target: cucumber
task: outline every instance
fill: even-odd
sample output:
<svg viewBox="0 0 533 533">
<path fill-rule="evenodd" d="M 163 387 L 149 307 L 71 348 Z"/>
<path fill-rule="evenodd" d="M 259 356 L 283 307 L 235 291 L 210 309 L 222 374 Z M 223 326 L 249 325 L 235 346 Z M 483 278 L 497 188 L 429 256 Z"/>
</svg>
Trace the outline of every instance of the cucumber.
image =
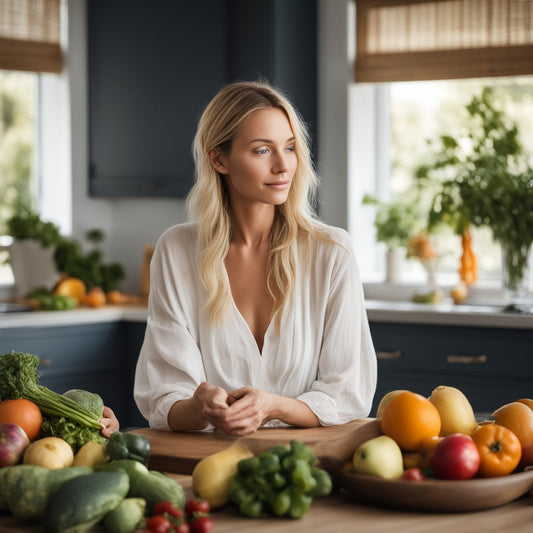
<svg viewBox="0 0 533 533">
<path fill-rule="evenodd" d="M 44 514 L 43 524 L 45 529 L 48 533 L 80 533 L 88 530 L 103 519 L 105 515 L 115 509 L 126 496 L 129 489 L 129 477 L 123 470 L 114 472 L 97 472 L 71 479 L 62 484 L 52 497 Z"/>
</svg>

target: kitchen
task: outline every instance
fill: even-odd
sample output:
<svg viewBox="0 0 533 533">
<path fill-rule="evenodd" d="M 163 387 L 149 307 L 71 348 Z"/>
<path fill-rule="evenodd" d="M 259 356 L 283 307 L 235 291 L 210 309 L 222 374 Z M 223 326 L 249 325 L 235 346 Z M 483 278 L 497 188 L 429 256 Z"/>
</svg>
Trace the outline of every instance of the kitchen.
<svg viewBox="0 0 533 533">
<path fill-rule="evenodd" d="M 450 305 L 436 309 L 406 308 L 403 303 L 385 306 L 373 300 L 368 310 L 377 350 L 382 353 L 378 399 L 382 393 L 395 388 L 411 388 L 426 393 L 429 381 L 437 386 L 441 376 L 467 391 L 478 411 L 492 409 L 485 401 L 487 389 L 498 396 L 498 404 L 513 399 L 510 395 L 527 396 L 531 377 L 528 373 L 531 335 L 530 316 L 492 313 L 482 308 L 471 308 L 462 313 Z M 88 98 L 86 16 L 84 3 L 70 2 L 69 7 L 69 52 L 67 56 L 71 117 L 59 115 L 71 132 L 67 145 L 71 146 L 71 165 L 51 177 L 55 180 L 64 173 L 67 187 L 53 187 L 57 191 L 71 191 L 73 233 L 80 235 L 97 220 L 107 235 L 105 255 L 126 265 L 127 273 L 124 291 L 134 293 L 138 291 L 143 248 L 146 243 L 153 243 L 165 228 L 185 219 L 183 201 L 164 198 L 99 198 L 88 195 L 89 167 L 87 113 Z M 354 7 L 345 2 L 318 2 L 319 34 L 317 108 L 320 174 L 326 177 L 321 189 L 321 217 L 330 224 L 347 227 L 349 216 L 347 202 L 349 185 L 343 177 L 348 174 L 348 150 L 346 143 L 348 99 L 345 88 L 351 74 L 344 63 L 334 59 L 345 56 L 348 37 L 344 30 L 347 13 Z M 69 367 L 68 353 L 74 339 L 85 339 L 89 353 L 96 354 L 94 362 L 76 369 L 75 374 L 94 376 L 106 361 L 102 361 L 102 346 L 112 346 L 115 362 L 103 390 L 111 392 L 113 381 L 127 369 L 130 373 L 143 335 L 142 310 L 128 308 L 123 311 L 105 308 L 98 311 L 97 319 L 89 310 L 72 313 L 68 319 L 36 316 L 24 317 L 23 338 L 29 352 L 40 353 L 45 342 L 52 343 L 50 351 L 62 360 L 51 384 L 64 385 L 73 369 Z M 12 349 L 21 331 L 16 325 L 17 316 L 13 315 L 2 317 L 4 331 L 1 339 L 10 345 L 3 352 Z M 117 410 L 132 426 L 140 423 L 122 396 L 116 400 Z M 434 354 L 435 338 L 443 339 L 441 359 L 426 356 L 427 345 Z M 460 362 L 445 362 L 448 355 L 465 356 L 468 363 Z M 511 364 L 501 364 L 501 353 L 517 359 Z M 121 392 L 127 395 L 130 385 L 125 384 Z M 488 364 L 478 357 L 488 353 Z M 509 354 L 509 341 L 516 347 Z M 310 93 L 295 85 L 306 96 Z"/>
</svg>

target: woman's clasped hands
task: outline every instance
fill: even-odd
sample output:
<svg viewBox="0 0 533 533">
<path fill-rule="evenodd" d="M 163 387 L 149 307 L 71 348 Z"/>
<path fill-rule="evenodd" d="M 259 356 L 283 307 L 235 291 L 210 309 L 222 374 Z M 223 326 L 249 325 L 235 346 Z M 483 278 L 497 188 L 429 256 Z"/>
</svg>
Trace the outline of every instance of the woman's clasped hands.
<svg viewBox="0 0 533 533">
<path fill-rule="evenodd" d="M 244 387 L 228 393 L 222 388 L 213 385 L 207 382 L 203 382 L 197 388 L 193 397 L 202 417 L 218 430 L 231 435 L 247 435 L 253 433 L 268 420 L 274 418 L 273 411 L 276 396 L 265 391 L 249 387 Z"/>
</svg>

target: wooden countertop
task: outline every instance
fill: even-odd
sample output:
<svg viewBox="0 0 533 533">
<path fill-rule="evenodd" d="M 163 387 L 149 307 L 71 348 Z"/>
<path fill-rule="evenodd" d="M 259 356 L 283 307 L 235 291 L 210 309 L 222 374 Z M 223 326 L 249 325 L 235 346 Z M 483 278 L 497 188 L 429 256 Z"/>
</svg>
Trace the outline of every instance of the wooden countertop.
<svg viewBox="0 0 533 533">
<path fill-rule="evenodd" d="M 526 496 L 509 504 L 497 508 L 479 512 L 438 514 L 403 511 L 376 507 L 359 502 L 348 492 L 341 491 L 326 498 L 314 500 L 308 514 L 300 520 L 270 518 L 253 520 L 242 517 L 234 507 L 227 506 L 212 513 L 214 525 L 213 533 L 248 533 L 254 530 L 267 533 L 294 533 L 295 529 L 309 533 L 327 533 L 356 531 L 360 533 L 453 533 L 531 533 L 533 526 L 533 497 Z M 44 533 L 40 526 L 25 526 L 11 517 L 0 515 L 0 532 L 5 533 Z M 173 475 L 184 487 L 188 497 L 192 496 L 191 477 L 184 475 Z M 103 533 L 100 528 L 94 532 Z"/>
</svg>

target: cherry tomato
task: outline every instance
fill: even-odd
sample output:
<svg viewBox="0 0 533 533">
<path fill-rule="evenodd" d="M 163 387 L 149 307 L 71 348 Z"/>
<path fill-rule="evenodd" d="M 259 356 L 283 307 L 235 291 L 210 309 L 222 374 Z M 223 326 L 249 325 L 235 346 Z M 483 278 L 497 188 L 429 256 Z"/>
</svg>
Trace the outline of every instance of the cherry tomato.
<svg viewBox="0 0 533 533">
<path fill-rule="evenodd" d="M 424 474 L 420 468 L 416 467 L 412 467 L 412 468 L 407 469 L 402 476 L 402 479 L 413 481 L 423 481 L 427 479 L 426 475 Z"/>
<path fill-rule="evenodd" d="M 172 529 L 172 525 L 170 521 L 165 517 L 160 515 L 156 515 L 148 519 L 146 526 L 152 533 L 169 533 Z"/>
<path fill-rule="evenodd" d="M 188 500 L 184 508 L 186 515 L 190 517 L 194 516 L 196 514 L 207 514 L 210 512 L 210 508 L 209 504 L 207 500 L 198 499 L 193 497 L 192 499 Z"/>
<path fill-rule="evenodd" d="M 177 525 L 174 526 L 174 531 L 178 533 L 190 533 L 190 528 L 188 523 L 186 522 L 182 522 L 181 524 Z"/>
<path fill-rule="evenodd" d="M 179 518 L 183 516 L 182 510 L 177 508 L 169 501 L 164 501 L 157 503 L 154 507 L 153 511 L 153 515 L 163 515 L 166 513 L 171 516 Z"/>
<path fill-rule="evenodd" d="M 206 533 L 210 532 L 213 527 L 213 522 L 209 517 L 205 516 L 200 516 L 192 520 L 189 524 L 191 533 Z"/>
</svg>

